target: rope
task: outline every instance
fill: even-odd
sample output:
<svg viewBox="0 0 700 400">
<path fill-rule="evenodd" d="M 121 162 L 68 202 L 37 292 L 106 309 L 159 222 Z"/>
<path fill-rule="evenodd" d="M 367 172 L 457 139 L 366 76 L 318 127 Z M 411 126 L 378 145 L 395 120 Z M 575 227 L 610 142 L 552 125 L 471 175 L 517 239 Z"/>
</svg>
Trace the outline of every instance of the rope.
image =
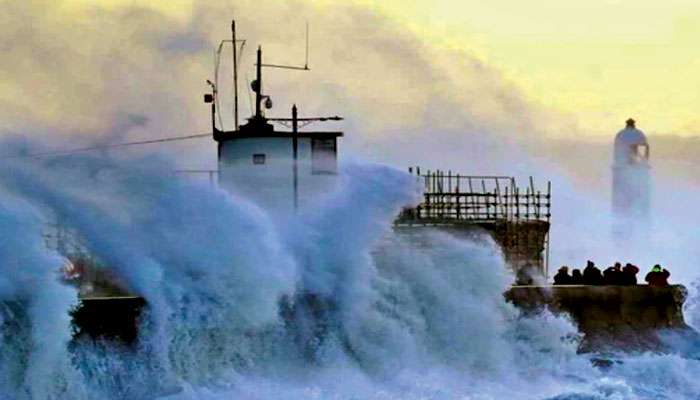
<svg viewBox="0 0 700 400">
<path fill-rule="evenodd" d="M 112 149 L 133 146 L 159 143 L 175 141 L 188 140 L 207 137 L 211 137 L 211 133 L 206 133 L 204 134 L 199 134 L 175 137 L 170 137 L 158 139 L 120 143 L 116 144 L 100 145 L 73 149 L 52 151 L 29 154 L 18 155 L 2 157 L 3 159 L 24 158 L 36 158 L 56 156 L 67 155 L 83 152 Z"/>
</svg>

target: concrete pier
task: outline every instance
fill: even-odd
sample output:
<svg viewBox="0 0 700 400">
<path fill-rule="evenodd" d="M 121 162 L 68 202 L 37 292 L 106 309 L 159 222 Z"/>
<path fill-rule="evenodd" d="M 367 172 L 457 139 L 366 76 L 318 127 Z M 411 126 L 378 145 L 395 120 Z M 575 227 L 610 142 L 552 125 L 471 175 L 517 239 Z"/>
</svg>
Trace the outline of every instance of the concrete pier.
<svg viewBox="0 0 700 400">
<path fill-rule="evenodd" d="M 698 334 L 685 323 L 682 310 L 688 292 L 684 286 L 652 287 L 646 285 L 628 286 L 567 286 L 514 286 L 504 293 L 506 300 L 515 305 L 527 315 L 548 310 L 555 314 L 569 316 L 584 336 L 578 351 L 584 352 L 637 351 L 667 351 L 666 345 L 662 337 L 666 332 L 699 338 Z M 117 339 L 128 343 L 134 341 L 138 335 L 138 323 L 145 304 L 144 298 L 132 296 L 82 298 L 80 304 L 72 313 L 76 337 L 85 335 L 95 338 Z"/>
<path fill-rule="evenodd" d="M 582 352 L 629 351 L 665 351 L 665 346 L 661 334 L 670 332 L 686 335 L 698 335 L 685 322 L 682 311 L 687 292 L 684 286 L 652 287 L 646 285 L 628 286 L 582 286 L 567 285 L 563 286 L 514 286 L 504 294 L 507 300 L 515 305 L 526 313 L 536 313 L 546 309 L 556 314 L 568 314 L 584 336 L 579 349 Z"/>
</svg>

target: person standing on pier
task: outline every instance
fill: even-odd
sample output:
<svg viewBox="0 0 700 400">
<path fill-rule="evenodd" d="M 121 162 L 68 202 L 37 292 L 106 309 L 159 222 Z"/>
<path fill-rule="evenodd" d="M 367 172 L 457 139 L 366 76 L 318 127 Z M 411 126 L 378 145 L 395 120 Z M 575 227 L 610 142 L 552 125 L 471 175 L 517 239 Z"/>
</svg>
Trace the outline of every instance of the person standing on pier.
<svg viewBox="0 0 700 400">
<path fill-rule="evenodd" d="M 583 285 L 584 283 L 584 278 L 580 270 L 581 269 L 574 269 L 572 272 L 571 280 L 571 284 L 574 285 Z"/>
<path fill-rule="evenodd" d="M 668 270 L 664 269 L 657 263 L 647 275 L 646 274 L 645 280 L 649 286 L 660 287 L 669 286 L 668 279 L 670 277 L 670 273 Z"/>
<path fill-rule="evenodd" d="M 601 285 L 603 280 L 600 269 L 597 268 L 593 262 L 589 260 L 586 266 L 583 271 L 583 281 L 585 285 Z"/>
<path fill-rule="evenodd" d="M 630 285 L 632 286 L 637 285 L 637 278 L 636 276 L 639 271 L 638 267 L 628 262 L 622 269 L 623 274 L 622 277 L 622 285 Z"/>
<path fill-rule="evenodd" d="M 572 279 L 568 272 L 568 267 L 566 266 L 562 266 L 554 277 L 554 285 L 570 285 L 571 283 Z"/>
<path fill-rule="evenodd" d="M 612 267 L 608 267 L 603 273 L 603 279 L 604 285 L 621 285 L 623 280 L 623 273 L 621 267 L 621 263 L 617 262 Z"/>
</svg>

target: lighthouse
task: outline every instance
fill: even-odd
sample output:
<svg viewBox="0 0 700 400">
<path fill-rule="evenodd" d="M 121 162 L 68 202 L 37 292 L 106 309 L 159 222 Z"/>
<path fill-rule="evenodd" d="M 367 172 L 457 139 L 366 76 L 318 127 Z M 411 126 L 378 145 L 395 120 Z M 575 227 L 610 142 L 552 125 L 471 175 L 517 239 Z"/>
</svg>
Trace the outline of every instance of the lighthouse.
<svg viewBox="0 0 700 400">
<path fill-rule="evenodd" d="M 612 169 L 613 178 L 612 197 L 612 208 L 615 219 L 614 233 L 619 237 L 626 237 L 635 232 L 645 232 L 648 228 L 650 209 L 650 149 L 645 134 L 637 128 L 634 119 L 627 119 L 625 128 L 617 133 L 614 144 L 614 157 Z"/>
</svg>

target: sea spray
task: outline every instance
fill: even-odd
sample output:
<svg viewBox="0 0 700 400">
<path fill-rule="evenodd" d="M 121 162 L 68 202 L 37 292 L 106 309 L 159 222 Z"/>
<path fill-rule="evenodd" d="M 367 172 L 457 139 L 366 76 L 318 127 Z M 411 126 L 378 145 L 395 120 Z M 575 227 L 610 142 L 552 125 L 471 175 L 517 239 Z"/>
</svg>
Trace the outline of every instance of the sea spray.
<svg viewBox="0 0 700 400">
<path fill-rule="evenodd" d="M 5 208 L 8 229 L 16 232 L 17 241 L 8 242 L 2 254 L 17 254 L 38 272 L 43 293 L 29 309 L 25 335 L 4 336 L 0 369 L 3 394 L 10 398 L 143 399 L 167 396 L 173 399 L 206 398 L 384 398 L 388 399 L 519 398 L 649 398 L 664 392 L 654 385 L 678 385 L 677 397 L 693 398 L 694 388 L 689 380 L 698 366 L 697 361 L 677 356 L 621 356 L 624 368 L 615 366 L 606 374 L 593 367 L 587 357 L 576 354 L 578 335 L 569 320 L 547 314 L 527 318 L 504 302 L 502 293 L 512 279 L 496 246 L 485 237 L 473 243 L 429 230 L 404 235 L 392 229 L 392 221 L 401 208 L 416 201 L 416 187 L 410 176 L 389 167 L 353 164 L 342 169 L 338 191 L 318 199 L 314 206 L 282 221 L 270 219 L 266 212 L 241 199 L 208 186 L 192 184 L 162 172 L 172 168 L 168 162 L 146 158 L 123 162 L 104 157 L 74 157 L 46 162 L 13 162 L 0 171 L 0 187 L 22 207 Z M 52 278 L 63 259 L 42 246 L 40 220 L 58 217 L 81 237 L 86 247 L 134 291 L 149 300 L 138 343 L 131 347 L 117 343 L 80 338 L 69 345 L 67 311 L 76 293 Z M 283 298 L 293 303 L 312 293 L 335 305 L 334 311 L 324 315 L 330 328 L 314 342 L 312 352 L 303 352 L 297 340 L 307 321 L 283 316 Z M 4 299 L 26 299 L 27 285 L 10 272 L 0 282 Z M 17 262 L 2 264 L 9 271 L 22 271 Z M 643 379 L 648 371 L 655 373 L 656 381 Z M 40 339 L 50 343 L 33 346 Z"/>
<path fill-rule="evenodd" d="M 52 211 L 83 239 L 88 251 L 118 273 L 134 292 L 144 296 L 149 304 L 147 337 L 142 336 L 146 355 L 160 359 L 157 369 L 173 380 L 182 378 L 196 382 L 213 378 L 223 368 L 233 368 L 246 356 L 238 354 L 245 341 L 236 339 L 277 320 L 277 302 L 281 294 L 294 289 L 294 262 L 284 252 L 273 228 L 263 213 L 242 201 L 236 202 L 223 192 L 189 185 L 153 168 L 169 168 L 158 162 L 144 160 L 131 167 L 112 165 L 96 158 L 93 163 L 85 162 L 85 169 L 73 170 L 74 162 L 63 164 L 54 161 L 50 170 L 41 167 L 27 168 L 23 174 L 6 174 L 0 177 L 8 188 Z M 76 181 L 91 188 L 88 192 L 65 183 Z"/>
<path fill-rule="evenodd" d="M 418 370 L 461 371 L 462 379 L 488 382 L 487 377 L 502 374 L 514 358 L 504 335 L 516 313 L 502 302 L 501 292 L 507 284 L 503 262 L 494 247 L 466 244 L 443 235 L 427 233 L 428 252 L 422 257 L 401 258 L 401 253 L 411 254 L 411 246 L 392 234 L 391 222 L 401 207 L 416 200 L 415 188 L 405 174 L 383 167 L 353 166 L 344 174 L 344 185 L 314 212 L 303 212 L 297 222 L 300 232 L 276 229 L 261 210 L 218 191 L 173 181 L 154 171 L 154 162 L 141 161 L 129 167 L 105 160 L 85 158 L 76 172 L 76 162 L 52 162 L 47 166 L 27 166 L 22 173 L 2 174 L 3 186 L 45 209 L 49 209 L 83 237 L 89 250 L 123 277 L 131 289 L 146 297 L 150 305 L 138 350 L 132 353 L 113 344 L 79 343 L 75 351 L 92 397 L 140 398 L 169 389 L 158 383 L 199 387 L 226 385 L 226 377 L 233 373 L 249 377 L 285 374 L 292 370 L 304 370 L 302 382 L 339 371 L 373 383 L 403 386 L 392 377 L 414 376 Z M 329 340 L 319 342 L 320 363 L 310 364 L 283 329 L 276 308 L 281 295 L 299 295 L 298 290 L 321 294 L 339 305 L 339 312 L 326 317 L 335 319 Z M 294 235 L 286 237 L 278 233 L 302 233 L 316 239 L 294 247 Z M 300 321 L 290 321 L 292 331 Z M 342 392 L 351 388 L 335 387 Z M 394 301 L 403 294 L 403 302 Z"/>
<path fill-rule="evenodd" d="M 66 259 L 46 248 L 42 236 L 42 225 L 37 210 L 27 203 L 7 196 L 0 204 L 0 225 L 2 232 L 0 243 L 0 301 L 2 305 L 0 325 L 0 392 L 13 399 L 56 399 L 81 393 L 82 387 L 76 380 L 78 373 L 70 361 L 67 345 L 71 335 L 69 311 L 78 302 L 75 290 L 59 282 L 57 272 Z"/>
<path fill-rule="evenodd" d="M 298 222 L 306 227 L 309 239 L 298 247 L 302 269 L 302 292 L 324 299 L 336 312 L 326 316 L 337 329 L 338 340 L 342 341 L 347 352 L 358 361 L 366 359 L 361 353 L 367 351 L 357 342 L 359 337 L 372 337 L 379 341 L 383 336 L 381 330 L 385 327 L 371 323 L 376 318 L 374 306 L 380 299 L 374 287 L 377 270 L 370 251 L 382 237 L 390 232 L 393 218 L 406 206 L 417 202 L 419 191 L 416 182 L 409 176 L 386 166 L 366 166 L 355 164 L 345 169 L 337 190 L 334 194 L 323 199 L 324 203 L 303 212 Z M 374 343 L 373 350 L 380 351 L 391 343 Z"/>
</svg>

